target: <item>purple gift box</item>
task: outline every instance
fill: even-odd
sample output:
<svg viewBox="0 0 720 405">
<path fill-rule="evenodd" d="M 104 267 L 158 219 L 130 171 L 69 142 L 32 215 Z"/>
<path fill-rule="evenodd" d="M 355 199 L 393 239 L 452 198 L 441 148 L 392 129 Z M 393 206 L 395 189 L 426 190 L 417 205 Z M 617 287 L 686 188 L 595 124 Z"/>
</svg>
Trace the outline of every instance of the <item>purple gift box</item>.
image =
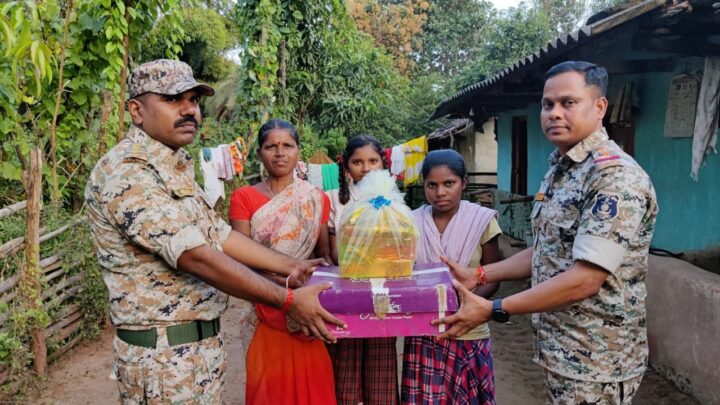
<svg viewBox="0 0 720 405">
<path fill-rule="evenodd" d="M 446 325 L 431 326 L 430 321 L 457 311 L 458 306 L 457 297 L 451 282 L 451 276 L 445 264 L 431 264 L 415 265 L 412 276 L 408 278 L 388 279 L 382 278 L 360 279 L 345 279 L 339 277 L 339 268 L 335 266 L 317 268 L 308 284 L 332 282 L 334 286 L 319 295 L 320 304 L 348 325 L 344 330 L 328 324 L 329 330 L 338 338 L 388 337 L 405 336 L 435 336 L 445 331 Z"/>
</svg>

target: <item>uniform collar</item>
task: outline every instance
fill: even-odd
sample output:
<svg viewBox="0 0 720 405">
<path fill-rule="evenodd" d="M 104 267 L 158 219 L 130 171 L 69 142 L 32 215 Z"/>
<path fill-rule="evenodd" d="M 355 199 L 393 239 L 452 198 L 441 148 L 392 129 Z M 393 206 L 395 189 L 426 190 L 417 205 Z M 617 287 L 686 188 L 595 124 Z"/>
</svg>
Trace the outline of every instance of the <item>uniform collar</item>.
<svg viewBox="0 0 720 405">
<path fill-rule="evenodd" d="M 593 150 L 609 139 L 608 135 L 604 127 L 601 128 L 593 132 L 592 134 L 585 138 L 568 151 L 565 155 L 569 159 L 576 163 L 579 163 L 585 160 L 591 152 Z M 557 149 L 551 153 L 549 160 L 551 165 L 557 164 L 561 158 L 559 150 Z"/>
<path fill-rule="evenodd" d="M 191 163 L 192 158 L 184 149 L 180 148 L 175 151 L 169 147 L 151 137 L 141 129 L 133 125 L 129 130 L 127 137 L 131 142 L 137 145 L 137 148 L 147 154 L 147 161 L 156 168 L 174 169 L 184 169 L 180 166 L 186 166 Z"/>
</svg>

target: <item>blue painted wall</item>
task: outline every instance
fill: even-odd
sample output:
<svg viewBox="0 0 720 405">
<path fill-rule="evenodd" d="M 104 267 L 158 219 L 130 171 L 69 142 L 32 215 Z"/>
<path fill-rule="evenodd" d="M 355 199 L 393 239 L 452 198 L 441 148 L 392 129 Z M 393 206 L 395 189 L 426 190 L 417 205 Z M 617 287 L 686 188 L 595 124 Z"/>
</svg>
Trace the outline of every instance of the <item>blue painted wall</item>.
<svg viewBox="0 0 720 405">
<path fill-rule="evenodd" d="M 711 154 L 706 157 L 705 165 L 700 171 L 698 183 L 690 179 L 692 148 L 692 138 L 665 138 L 663 134 L 669 84 L 672 76 L 690 70 L 703 70 L 703 58 L 686 58 L 674 60 L 675 71 L 666 73 L 651 73 L 640 75 L 615 75 L 610 78 L 610 96 L 627 81 L 632 80 L 639 86 L 640 112 L 636 118 L 635 135 L 635 158 L 650 176 L 655 186 L 660 209 L 653 243 L 654 247 L 677 251 L 699 249 L 720 243 L 720 154 Z M 497 123 L 498 145 L 498 189 L 510 191 L 511 149 L 511 125 L 513 116 L 526 115 L 528 119 L 528 194 L 535 193 L 548 167 L 546 158 L 555 147 L 543 136 L 539 122 L 540 103 L 534 103 L 526 109 L 505 112 L 499 115 Z"/>
</svg>

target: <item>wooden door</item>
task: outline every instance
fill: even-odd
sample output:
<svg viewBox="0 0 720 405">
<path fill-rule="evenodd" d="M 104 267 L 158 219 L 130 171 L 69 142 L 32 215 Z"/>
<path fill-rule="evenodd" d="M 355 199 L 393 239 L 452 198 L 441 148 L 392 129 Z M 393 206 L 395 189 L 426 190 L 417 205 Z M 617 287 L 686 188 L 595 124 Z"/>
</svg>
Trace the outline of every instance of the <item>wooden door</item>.
<svg viewBox="0 0 720 405">
<path fill-rule="evenodd" d="M 517 116 L 512 118 L 512 152 L 511 175 L 511 192 L 516 194 L 527 195 L 527 116 Z"/>
</svg>

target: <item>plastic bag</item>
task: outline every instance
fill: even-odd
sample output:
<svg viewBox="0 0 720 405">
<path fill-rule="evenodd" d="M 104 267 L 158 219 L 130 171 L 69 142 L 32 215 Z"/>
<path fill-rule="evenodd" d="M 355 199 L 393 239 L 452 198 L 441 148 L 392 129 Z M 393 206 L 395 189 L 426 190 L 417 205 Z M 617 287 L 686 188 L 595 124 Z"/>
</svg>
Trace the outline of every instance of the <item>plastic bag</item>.
<svg viewBox="0 0 720 405">
<path fill-rule="evenodd" d="M 411 276 L 419 233 L 410 209 L 404 204 L 403 197 L 390 174 L 387 170 L 369 172 L 357 185 L 362 199 L 350 204 L 344 211 L 340 220 L 339 235 L 339 254 L 340 276 L 344 278 L 395 278 Z"/>
</svg>

